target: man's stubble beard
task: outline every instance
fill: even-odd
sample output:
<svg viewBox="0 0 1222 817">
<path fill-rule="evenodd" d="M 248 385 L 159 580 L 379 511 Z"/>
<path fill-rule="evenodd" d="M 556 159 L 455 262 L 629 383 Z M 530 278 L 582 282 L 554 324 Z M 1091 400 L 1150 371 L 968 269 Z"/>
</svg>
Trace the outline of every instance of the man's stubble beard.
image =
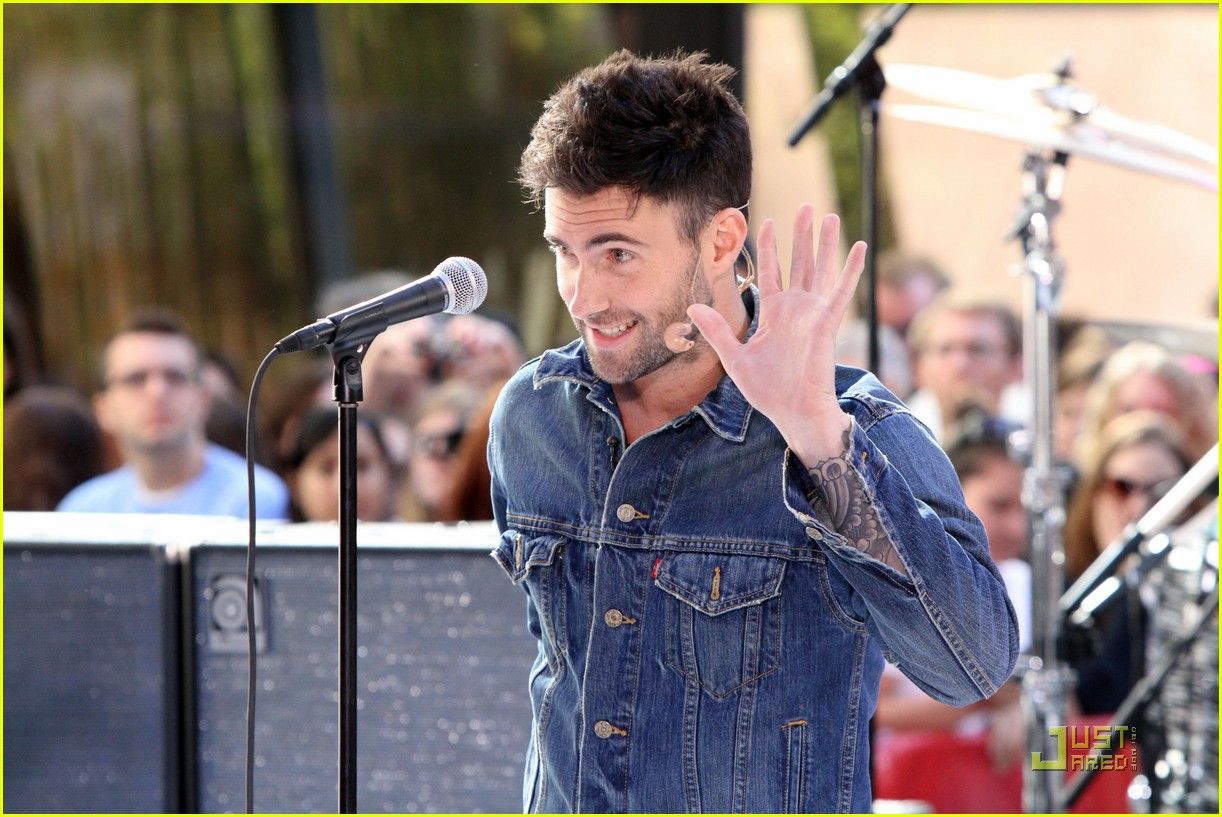
<svg viewBox="0 0 1222 817">
<path fill-rule="evenodd" d="M 156 460 L 165 457 L 173 457 L 200 445 L 207 445 L 206 434 L 202 431 L 197 432 L 189 428 L 184 428 L 160 438 L 151 438 L 135 435 L 126 439 L 126 446 L 128 450 L 144 458 Z"/>
<path fill-rule="evenodd" d="M 708 343 L 693 327 L 696 345 L 686 352 L 674 352 L 665 343 L 665 331 L 674 323 L 691 324 L 686 310 L 691 303 L 712 304 L 712 292 L 706 277 L 699 272 L 699 254 L 689 266 L 684 286 L 674 291 L 665 310 L 654 320 L 637 313 L 630 313 L 627 319 L 637 321 L 637 345 L 622 364 L 616 364 L 614 356 L 597 353 L 590 342 L 586 329 L 574 319 L 575 325 L 585 341 L 588 358 L 596 375 L 605 382 L 615 385 L 628 384 L 657 371 L 671 362 L 680 362 L 687 359 L 694 361 L 699 355 L 692 354 Z"/>
</svg>

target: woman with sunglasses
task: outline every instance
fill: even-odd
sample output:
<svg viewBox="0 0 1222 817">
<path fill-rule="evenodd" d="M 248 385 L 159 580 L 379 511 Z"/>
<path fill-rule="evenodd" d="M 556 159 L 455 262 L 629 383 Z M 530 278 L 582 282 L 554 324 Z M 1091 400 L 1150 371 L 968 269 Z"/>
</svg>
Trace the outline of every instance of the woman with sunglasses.
<svg viewBox="0 0 1222 817">
<path fill-rule="evenodd" d="M 1069 504 L 1064 532 L 1067 585 L 1077 579 L 1109 544 L 1118 538 L 1129 524 L 1136 522 L 1191 466 L 1182 434 L 1171 419 L 1155 411 L 1137 411 L 1117 416 L 1102 429 L 1084 464 L 1084 469 Z M 1086 650 L 1069 661 L 1078 674 L 1077 687 L 1079 701 L 1083 714 L 1112 713 L 1145 670 L 1141 646 L 1142 614 L 1140 602 L 1126 593 L 1113 606 L 1102 611 L 1096 622 L 1100 645 L 1098 651 Z"/>
<path fill-rule="evenodd" d="M 452 493 L 457 463 L 456 456 L 467 432 L 470 418 L 485 399 L 483 389 L 462 380 L 450 380 L 429 390 L 422 396 L 411 417 L 412 442 L 408 462 L 408 488 L 399 504 L 400 511 L 406 521 L 439 521 L 440 510 Z"/>
</svg>

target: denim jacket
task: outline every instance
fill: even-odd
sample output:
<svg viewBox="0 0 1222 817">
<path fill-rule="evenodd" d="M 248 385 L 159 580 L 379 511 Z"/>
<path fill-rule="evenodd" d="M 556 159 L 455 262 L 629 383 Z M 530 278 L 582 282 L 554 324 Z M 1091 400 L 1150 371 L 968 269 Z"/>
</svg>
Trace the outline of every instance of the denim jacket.
<svg viewBox="0 0 1222 817">
<path fill-rule="evenodd" d="M 965 506 L 955 473 L 933 438 L 873 376 L 859 369 L 836 368 L 838 403 L 853 419 L 847 455 L 905 570 L 872 558 L 839 534 L 817 500 L 820 486 L 788 449 L 774 425 L 747 402 L 728 376 L 694 409 L 627 446 L 612 388 L 593 374 L 580 340 L 528 363 L 505 387 L 493 415 L 489 451 L 494 513 L 502 535 L 493 556 L 526 592 L 528 623 L 540 646 L 527 682 L 534 716 L 522 800 L 527 812 L 795 812 L 870 811 L 868 731 L 885 657 L 937 700 L 961 706 L 991 695 L 1008 677 L 1019 651 L 1015 618 L 979 521 Z"/>
</svg>

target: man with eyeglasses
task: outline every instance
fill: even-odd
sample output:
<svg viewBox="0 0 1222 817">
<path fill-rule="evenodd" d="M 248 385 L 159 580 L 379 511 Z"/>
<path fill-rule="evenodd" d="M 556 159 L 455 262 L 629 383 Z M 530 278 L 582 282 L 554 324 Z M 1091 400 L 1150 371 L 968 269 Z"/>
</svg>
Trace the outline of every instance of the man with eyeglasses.
<svg viewBox="0 0 1222 817">
<path fill-rule="evenodd" d="M 102 357 L 102 386 L 94 402 L 99 425 L 115 439 L 125 464 L 113 471 L 83 483 L 66 496 L 57 511 L 124 513 L 165 513 L 244 516 L 248 513 L 245 462 L 241 457 L 206 440 L 205 427 L 210 400 L 200 378 L 202 358 L 200 348 L 171 313 L 149 311 L 136 316 L 109 340 Z M 288 517 L 288 490 L 282 481 L 266 468 L 255 466 L 256 512 L 260 518 L 283 519 Z"/>
<path fill-rule="evenodd" d="M 906 400 L 908 408 L 943 444 L 957 436 L 956 420 L 966 412 L 976 410 L 1017 422 L 1025 422 L 1027 404 L 1018 386 L 1022 373 L 1021 343 L 1022 327 L 1018 317 L 1005 304 L 963 293 L 948 292 L 916 316 L 910 330 L 909 340 L 916 354 L 915 378 L 919 389 Z"/>
</svg>

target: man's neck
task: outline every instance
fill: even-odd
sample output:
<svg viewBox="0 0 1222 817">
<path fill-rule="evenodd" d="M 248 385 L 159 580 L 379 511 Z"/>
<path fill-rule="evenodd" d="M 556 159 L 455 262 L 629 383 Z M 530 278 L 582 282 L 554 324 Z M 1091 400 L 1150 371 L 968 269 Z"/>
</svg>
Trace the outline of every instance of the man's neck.
<svg viewBox="0 0 1222 817">
<path fill-rule="evenodd" d="M 160 449 L 155 452 L 139 451 L 127 451 L 127 461 L 135 472 L 141 487 L 150 492 L 160 492 L 169 491 L 187 484 L 198 476 L 203 469 L 205 448 L 206 444 L 202 441 L 191 441 L 190 443 L 171 449 Z"/>
<path fill-rule="evenodd" d="M 703 345 L 696 360 L 677 358 L 651 374 L 630 383 L 612 386 L 620 412 L 628 443 L 662 426 L 696 406 L 715 388 L 724 371 L 717 357 L 707 345 Z"/>
<path fill-rule="evenodd" d="M 612 385 L 628 444 L 684 414 L 696 406 L 716 387 L 725 371 L 713 349 L 702 339 L 695 349 L 681 354 L 657 370 L 631 383 Z M 736 291 L 733 299 L 719 309 L 735 330 L 740 341 L 745 339 L 751 318 Z"/>
</svg>

